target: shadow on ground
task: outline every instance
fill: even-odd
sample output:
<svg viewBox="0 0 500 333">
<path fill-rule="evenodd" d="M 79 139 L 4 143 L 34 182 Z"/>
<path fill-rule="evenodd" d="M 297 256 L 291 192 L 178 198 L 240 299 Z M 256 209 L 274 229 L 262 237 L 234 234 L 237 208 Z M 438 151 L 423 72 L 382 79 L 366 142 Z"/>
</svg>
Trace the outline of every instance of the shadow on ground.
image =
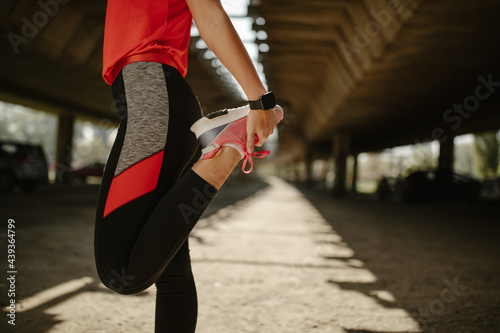
<svg viewBox="0 0 500 333">
<path fill-rule="evenodd" d="M 330 258 L 347 261 L 354 259 L 376 276 L 375 283 L 340 283 L 329 281 L 347 290 L 354 290 L 373 298 L 385 307 L 396 307 L 404 309 L 419 323 L 422 332 L 454 333 L 459 332 L 500 332 L 500 216 L 497 207 L 467 206 L 453 203 L 410 205 L 395 202 L 383 203 L 368 197 L 358 196 L 335 199 L 324 191 L 312 190 L 299 186 L 302 192 L 320 212 L 342 238 L 341 243 L 346 245 L 354 251 L 354 256 L 347 258 Z M 369 331 L 349 330 L 350 333 L 369 333 Z M 391 297 L 386 297 L 379 291 L 388 291 Z"/>
<path fill-rule="evenodd" d="M 203 215 L 201 219 L 206 218 L 216 213 L 222 208 L 232 205 L 239 201 L 243 200 L 263 189 L 264 189 L 270 185 L 260 178 L 252 175 L 244 175 L 238 172 L 228 180 L 221 189 L 221 191 L 212 201 Z"/>
<path fill-rule="evenodd" d="M 31 193 L 16 192 L 9 194 L 0 194 L 0 208 L 3 222 L 0 231 L 0 243 L 1 253 L 7 254 L 7 219 L 14 219 L 16 227 L 16 268 L 17 272 L 15 301 L 30 299 L 34 295 L 43 300 L 43 293 L 48 290 L 53 294 L 47 300 L 26 309 L 17 308 L 16 327 L 7 324 L 5 310 L 1 311 L 4 318 L 0 321 L 0 331 L 21 333 L 48 332 L 64 319 L 50 313 L 47 309 L 59 306 L 80 293 L 94 293 L 85 309 L 79 316 L 88 316 L 91 323 L 92 314 L 99 308 L 91 302 L 111 297 L 111 292 L 101 286 L 94 265 L 93 241 L 95 210 L 99 185 L 53 185 L 37 189 Z M 224 195 L 219 195 L 214 198 L 213 203 L 203 216 L 208 217 L 227 205 L 231 205 L 265 188 L 268 184 L 256 178 L 246 178 L 242 180 L 237 176 L 231 178 L 224 187 Z M 6 278 L 2 278 L 0 285 L 1 292 L 0 307 L 8 305 Z M 8 272 L 6 257 L 0 264 L 1 272 Z M 132 296 L 137 297 L 145 296 L 145 292 Z M 66 285 L 68 290 L 57 290 Z"/>
</svg>

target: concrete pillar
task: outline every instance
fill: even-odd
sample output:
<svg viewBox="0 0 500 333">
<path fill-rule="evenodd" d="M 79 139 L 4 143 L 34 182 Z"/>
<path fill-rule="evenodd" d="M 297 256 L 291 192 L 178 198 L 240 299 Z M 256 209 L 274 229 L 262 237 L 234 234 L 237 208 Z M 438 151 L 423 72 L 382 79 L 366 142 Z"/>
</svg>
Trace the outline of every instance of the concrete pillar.
<svg viewBox="0 0 500 333">
<path fill-rule="evenodd" d="M 440 148 L 438 162 L 438 170 L 445 171 L 449 173 L 453 172 L 454 152 L 454 137 L 449 136 L 446 140 L 440 143 Z"/>
<path fill-rule="evenodd" d="M 358 163 L 358 154 L 354 154 L 353 157 L 354 160 L 353 165 L 352 179 L 351 188 L 351 192 L 355 193 L 357 192 L 356 188 L 357 184 Z"/>
<path fill-rule="evenodd" d="M 309 149 L 306 153 L 305 159 L 304 164 L 305 162 L 305 170 L 306 174 L 305 183 L 308 188 L 312 183 L 312 168 L 313 158 L 312 153 Z"/>
<path fill-rule="evenodd" d="M 346 191 L 346 180 L 347 158 L 349 153 L 350 145 L 350 140 L 347 134 L 340 132 L 335 132 L 333 139 L 333 147 L 334 169 L 335 175 L 333 187 L 332 192 L 334 196 L 341 196 L 345 195 Z"/>
<path fill-rule="evenodd" d="M 70 169 L 71 164 L 72 142 L 73 137 L 74 117 L 66 115 L 60 115 L 59 117 L 57 138 L 56 149 L 56 182 L 68 182 L 68 172 Z"/>
<path fill-rule="evenodd" d="M 290 166 L 290 177 L 291 181 L 296 182 L 297 182 L 299 177 L 298 174 L 297 162 L 295 160 Z"/>
</svg>

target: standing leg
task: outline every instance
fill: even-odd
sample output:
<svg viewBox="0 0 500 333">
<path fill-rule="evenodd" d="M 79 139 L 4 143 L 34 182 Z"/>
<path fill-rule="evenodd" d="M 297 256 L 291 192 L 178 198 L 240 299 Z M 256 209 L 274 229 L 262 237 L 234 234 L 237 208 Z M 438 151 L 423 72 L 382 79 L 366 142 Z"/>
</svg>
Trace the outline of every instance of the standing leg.
<svg viewBox="0 0 500 333">
<path fill-rule="evenodd" d="M 190 262 L 188 241 L 186 241 L 166 268 L 156 283 L 157 290 L 156 299 L 155 333 L 195 333 L 197 317 L 197 300 L 196 289 Z"/>
<path fill-rule="evenodd" d="M 194 333 L 196 328 L 197 316 L 198 311 L 197 306 L 197 296 L 195 283 L 191 268 L 188 240 L 187 239 L 177 253 L 169 263 L 155 284 L 157 289 L 156 298 L 155 329 L 155 333 Z M 224 165 L 221 165 L 217 173 L 222 178 L 226 179 L 229 173 L 224 175 L 220 170 L 229 167 L 225 164 L 233 164 L 234 160 L 230 158 L 233 154 L 230 149 L 223 154 L 224 159 L 228 159 Z M 209 165 L 205 165 L 203 160 L 196 162 L 198 157 L 197 155 L 186 169 L 188 174 L 193 164 L 208 169 Z M 237 161 L 239 153 L 235 151 Z"/>
</svg>

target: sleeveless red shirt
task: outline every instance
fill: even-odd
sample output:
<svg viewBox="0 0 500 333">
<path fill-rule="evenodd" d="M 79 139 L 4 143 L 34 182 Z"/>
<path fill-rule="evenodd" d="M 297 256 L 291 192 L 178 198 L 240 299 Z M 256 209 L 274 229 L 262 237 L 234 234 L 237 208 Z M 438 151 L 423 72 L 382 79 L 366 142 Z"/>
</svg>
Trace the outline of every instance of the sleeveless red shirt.
<svg viewBox="0 0 500 333">
<path fill-rule="evenodd" d="M 175 67 L 184 77 L 187 72 L 187 61 L 190 36 L 190 30 L 192 23 L 192 17 L 185 0 L 107 0 L 107 8 L 104 37 L 103 58 L 103 70 L 102 75 L 106 83 L 111 84 L 124 66 L 133 62 L 142 61 L 158 62 Z"/>
</svg>

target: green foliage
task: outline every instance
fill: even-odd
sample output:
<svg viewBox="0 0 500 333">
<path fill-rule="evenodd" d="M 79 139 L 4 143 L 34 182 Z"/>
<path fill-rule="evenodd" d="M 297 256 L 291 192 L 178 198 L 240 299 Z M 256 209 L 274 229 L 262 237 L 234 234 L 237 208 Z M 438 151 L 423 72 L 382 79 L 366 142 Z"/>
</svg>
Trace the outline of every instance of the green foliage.
<svg viewBox="0 0 500 333">
<path fill-rule="evenodd" d="M 414 171 L 423 170 L 431 170 L 437 168 L 437 156 L 433 153 L 432 146 L 432 142 L 423 142 L 412 146 L 412 152 L 409 160 L 406 162 L 409 166 L 407 170 L 406 175 Z"/>
<path fill-rule="evenodd" d="M 0 101 L 0 139 L 7 140 L 11 140 L 42 145 L 49 163 L 55 162 L 58 119 L 56 115 L 36 110 L 19 105 L 5 103 Z M 101 123 L 97 124 L 89 122 L 77 120 L 75 122 L 73 138 L 72 165 L 78 167 L 91 163 L 97 162 L 104 163 L 106 160 L 114 140 L 115 127 L 104 119 Z"/>
<path fill-rule="evenodd" d="M 476 152 L 478 168 L 483 177 L 487 178 L 496 176 L 498 173 L 500 154 L 500 145 L 498 136 L 498 132 L 487 132 L 483 133 L 474 135 L 475 140 L 474 141 L 475 152 Z"/>
<path fill-rule="evenodd" d="M 38 111 L 18 105 L 6 103 L 0 101 L 0 139 L 37 144 L 41 144 L 48 160 L 50 162 L 55 160 L 55 144 L 57 128 L 57 117 L 54 115 Z"/>
<path fill-rule="evenodd" d="M 73 140 L 72 163 L 74 167 L 81 167 L 91 163 L 105 163 L 114 140 L 114 128 L 106 127 L 92 123 L 88 121 L 75 120 Z"/>
</svg>

